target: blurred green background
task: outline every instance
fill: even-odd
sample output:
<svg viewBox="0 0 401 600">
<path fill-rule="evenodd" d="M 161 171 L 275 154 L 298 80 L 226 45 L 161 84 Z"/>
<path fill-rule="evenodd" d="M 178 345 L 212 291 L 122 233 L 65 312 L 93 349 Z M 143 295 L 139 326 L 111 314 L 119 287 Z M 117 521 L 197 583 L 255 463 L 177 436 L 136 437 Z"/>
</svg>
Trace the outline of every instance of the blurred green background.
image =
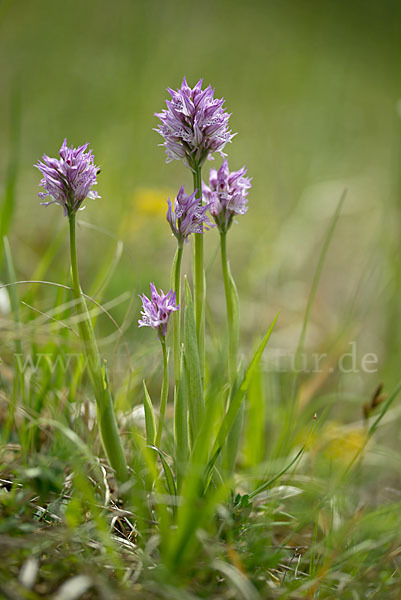
<svg viewBox="0 0 401 600">
<path fill-rule="evenodd" d="M 103 199 L 89 203 L 80 220 L 97 225 L 103 232 L 80 227 L 79 248 L 83 283 L 88 290 L 101 263 L 112 258 L 117 236 L 125 242 L 123 258 L 107 289 L 106 300 L 127 290 L 134 295 L 147 290 L 150 279 L 167 289 L 175 245 L 164 219 L 167 195 L 174 195 L 182 183 L 190 190 L 193 178 L 181 163 L 166 164 L 153 115 L 164 106 L 167 86 L 178 87 L 184 74 L 192 86 L 201 77 L 216 88 L 216 96 L 225 96 L 233 130 L 239 133 L 228 148 L 231 169 L 246 165 L 253 182 L 248 212 L 232 230 L 228 239 L 232 268 L 240 290 L 243 347 L 266 328 L 276 311 L 280 310 L 279 326 L 271 350 L 292 351 L 296 345 L 315 267 L 324 236 L 344 187 L 349 189 L 314 304 L 307 342 L 308 350 L 330 352 L 340 338 L 342 349 L 355 339 L 359 355 L 373 351 L 379 358 L 379 373 L 346 376 L 346 386 L 364 398 L 383 378 L 390 387 L 399 377 L 401 329 L 400 320 L 400 177 L 401 5 L 400 1 L 347 0 L 283 0 L 186 2 L 182 0 L 63 2 L 51 0 L 3 1 L 0 5 L 0 187 L 2 192 L 12 154 L 12 116 L 19 95 L 21 114 L 16 207 L 10 236 L 19 278 L 31 278 L 44 251 L 62 228 L 66 238 L 45 278 L 65 282 L 67 275 L 67 224 L 59 207 L 41 208 L 37 197 L 39 174 L 32 166 L 44 152 L 55 157 L 64 137 L 75 146 L 88 140 L 102 169 L 98 189 Z M 217 323 L 224 312 L 219 262 L 213 261 L 219 240 L 215 231 L 207 235 L 209 305 Z M 129 341 L 149 340 L 149 332 L 138 331 L 133 319 Z M 121 322 L 127 308 L 126 303 L 113 311 Z M 48 290 L 43 290 L 42 309 L 49 305 Z M 190 254 L 188 250 L 184 270 L 190 271 Z M 135 302 L 134 317 L 138 316 L 139 302 Z M 212 166 L 221 165 L 218 156 Z"/>
</svg>

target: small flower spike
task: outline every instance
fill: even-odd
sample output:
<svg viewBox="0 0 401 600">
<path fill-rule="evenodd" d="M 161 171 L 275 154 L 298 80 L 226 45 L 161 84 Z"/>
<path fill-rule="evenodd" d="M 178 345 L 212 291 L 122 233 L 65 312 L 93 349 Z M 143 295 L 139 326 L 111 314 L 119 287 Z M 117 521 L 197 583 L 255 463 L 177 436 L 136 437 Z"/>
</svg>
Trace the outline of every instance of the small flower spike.
<svg viewBox="0 0 401 600">
<path fill-rule="evenodd" d="M 35 166 L 43 175 L 40 185 L 45 191 L 38 194 L 43 201 L 47 196 L 52 200 L 41 203 L 47 206 L 54 203 L 59 204 L 63 207 L 65 216 L 70 216 L 83 208 L 82 204 L 86 198 L 100 198 L 97 192 L 91 190 L 92 186 L 96 185 L 99 168 L 94 163 L 94 157 L 91 150 L 87 151 L 88 143 L 77 148 L 69 147 L 65 138 L 59 152 L 60 159 L 51 158 L 46 155 Z"/>
<path fill-rule="evenodd" d="M 165 337 L 168 323 L 171 313 L 179 310 L 180 307 L 176 304 L 176 294 L 171 289 L 166 295 L 161 289 L 159 294 L 153 282 L 151 285 L 151 297 L 150 299 L 144 295 L 140 296 L 142 303 L 141 319 L 139 319 L 138 324 L 139 327 L 147 326 L 151 327 L 157 331 L 161 339 Z"/>
<path fill-rule="evenodd" d="M 224 99 L 214 99 L 214 91 L 209 84 L 208 88 L 202 89 L 202 78 L 192 89 L 184 77 L 181 87 L 177 90 L 167 88 L 172 100 L 166 100 L 167 109 L 155 114 L 161 121 L 160 125 L 155 129 L 164 139 L 162 146 L 166 147 L 167 162 L 174 160 L 182 160 L 185 165 L 193 169 L 197 166 L 201 166 L 206 159 L 214 152 L 219 152 L 224 157 L 223 150 L 226 144 L 231 141 L 234 135 L 228 128 L 229 114 L 223 109 Z"/>
<path fill-rule="evenodd" d="M 225 160 L 218 171 L 214 170 L 210 170 L 209 186 L 203 185 L 203 194 L 210 205 L 210 212 L 214 219 L 220 231 L 224 232 L 228 231 L 233 219 L 236 214 L 244 214 L 248 211 L 247 200 L 248 192 L 251 187 L 251 179 L 245 176 L 248 171 L 243 167 L 237 171 L 230 173 L 227 160 Z"/>
<path fill-rule="evenodd" d="M 185 194 L 183 186 L 182 185 L 174 201 L 174 207 L 170 199 L 168 199 L 168 208 L 166 217 L 173 233 L 179 242 L 188 241 L 188 237 L 193 233 L 203 233 L 213 227 L 214 225 L 206 214 L 210 207 L 209 203 L 205 205 L 201 206 L 197 197 L 198 189 L 190 195 Z"/>
</svg>

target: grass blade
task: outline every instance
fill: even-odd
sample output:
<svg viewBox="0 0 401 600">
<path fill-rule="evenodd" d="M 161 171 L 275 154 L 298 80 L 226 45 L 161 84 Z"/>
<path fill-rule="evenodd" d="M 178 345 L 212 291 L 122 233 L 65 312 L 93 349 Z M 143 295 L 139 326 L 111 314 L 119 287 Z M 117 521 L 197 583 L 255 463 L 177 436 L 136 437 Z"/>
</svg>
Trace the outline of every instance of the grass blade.
<svg viewBox="0 0 401 600">
<path fill-rule="evenodd" d="M 11 103 L 11 112 L 10 149 L 10 159 L 8 167 L 8 171 L 6 176 L 5 189 L 3 200 L 0 210 L 0 240 L 8 235 L 12 218 L 15 210 L 16 186 L 18 171 L 20 148 L 20 128 L 21 114 L 20 91 L 18 85 L 12 94 Z M 3 248 L 0 244 L 0 265 L 1 267 L 3 256 Z"/>
<path fill-rule="evenodd" d="M 302 455 L 304 453 L 305 447 L 302 447 L 295 456 L 286 467 L 283 468 L 280 472 L 275 475 L 269 480 L 261 485 L 255 490 L 249 494 L 249 500 L 261 493 L 269 487 L 289 470 L 298 460 Z"/>
<path fill-rule="evenodd" d="M 145 380 L 143 380 L 143 400 L 145 416 L 145 423 L 147 443 L 152 446 L 155 444 L 156 436 L 156 424 L 155 419 L 152 402 L 146 386 Z"/>
<path fill-rule="evenodd" d="M 342 193 L 324 239 L 312 281 L 310 292 L 308 298 L 301 330 L 294 361 L 295 373 L 293 374 L 290 392 L 290 404 L 285 424 L 282 430 L 282 434 L 278 443 L 277 453 L 285 452 L 287 443 L 291 440 L 294 427 L 294 422 L 296 414 L 297 398 L 297 390 L 300 367 L 300 361 L 303 350 L 312 308 L 328 251 L 341 211 L 348 190 L 345 188 Z"/>
<path fill-rule="evenodd" d="M 177 496 L 177 491 L 175 482 L 173 474 L 170 467 L 165 459 L 164 454 L 160 449 L 155 446 L 150 446 L 150 448 L 154 450 L 158 454 L 162 464 L 163 469 L 165 476 L 167 490 L 169 495 L 173 498 Z"/>
<path fill-rule="evenodd" d="M 23 369 L 19 368 L 17 363 L 16 367 L 19 377 L 15 377 L 6 421 L 2 436 L 3 442 L 7 442 L 12 428 L 15 421 L 15 415 L 18 399 L 18 391 L 20 391 L 23 405 L 26 403 L 24 373 Z M 19 333 L 21 329 L 19 299 L 18 289 L 16 285 L 11 285 L 10 290 L 10 302 L 14 317 L 17 334 L 15 337 L 15 359 L 22 356 L 22 344 Z M 11 284 L 16 282 L 16 275 L 10 246 L 6 235 L 3 239 L 3 244 L 9 282 Z M 21 438 L 25 436 L 21 430 L 20 434 Z"/>
<path fill-rule="evenodd" d="M 295 363 L 296 369 L 298 369 L 300 355 L 302 354 L 305 341 L 306 333 L 310 318 L 311 311 L 313 304 L 327 254 L 341 211 L 343 203 L 347 194 L 348 189 L 344 189 L 337 206 L 326 234 L 314 274 L 306 308 L 300 336 L 296 352 Z"/>
</svg>

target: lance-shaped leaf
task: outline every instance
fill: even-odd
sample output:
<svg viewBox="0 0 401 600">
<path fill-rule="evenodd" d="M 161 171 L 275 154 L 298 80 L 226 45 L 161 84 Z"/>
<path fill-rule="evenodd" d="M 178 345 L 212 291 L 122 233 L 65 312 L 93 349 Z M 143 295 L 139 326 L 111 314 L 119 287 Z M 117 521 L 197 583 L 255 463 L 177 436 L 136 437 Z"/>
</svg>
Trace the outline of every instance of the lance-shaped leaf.
<svg viewBox="0 0 401 600">
<path fill-rule="evenodd" d="M 143 399 L 145 418 L 145 424 L 147 444 L 152 446 L 155 444 L 156 436 L 156 426 L 153 408 L 152 402 L 146 386 L 145 380 L 143 380 Z"/>
<path fill-rule="evenodd" d="M 204 409 L 203 388 L 201 378 L 201 373 L 196 331 L 194 309 L 192 295 L 187 280 L 185 280 L 185 293 L 186 301 L 184 325 L 184 363 L 187 381 L 188 400 L 190 435 L 192 444 L 193 444 L 201 423 Z"/>
<path fill-rule="evenodd" d="M 181 356 L 180 367 L 180 378 L 178 388 L 176 391 L 174 409 L 174 424 L 175 446 L 175 451 L 177 479 L 177 487 L 180 489 L 185 470 L 186 465 L 188 458 L 189 445 L 188 440 L 188 419 L 187 380 L 184 365 L 183 356 Z"/>
<path fill-rule="evenodd" d="M 214 463 L 223 446 L 237 416 L 255 371 L 272 332 L 278 317 L 277 314 L 270 327 L 262 341 L 258 347 L 246 371 L 242 381 L 238 388 L 234 393 L 231 398 L 228 409 L 220 427 L 219 431 L 217 435 L 212 454 L 212 458 L 211 462 Z"/>
</svg>

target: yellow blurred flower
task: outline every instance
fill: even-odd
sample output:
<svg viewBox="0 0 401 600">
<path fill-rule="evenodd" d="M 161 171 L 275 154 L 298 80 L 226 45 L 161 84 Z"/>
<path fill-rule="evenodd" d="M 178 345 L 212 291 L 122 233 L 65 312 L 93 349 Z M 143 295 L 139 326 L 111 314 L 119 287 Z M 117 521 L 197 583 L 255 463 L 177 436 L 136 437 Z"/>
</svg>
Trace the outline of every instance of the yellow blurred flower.
<svg viewBox="0 0 401 600">
<path fill-rule="evenodd" d="M 326 424 L 321 433 L 321 440 L 324 452 L 330 458 L 347 463 L 353 459 L 357 453 L 361 451 L 366 443 L 367 439 L 367 431 L 362 427 L 355 427 L 351 428 L 342 426 L 333 421 Z"/>
<path fill-rule="evenodd" d="M 160 223 L 165 218 L 167 211 L 167 199 L 174 196 L 170 189 L 163 188 L 139 187 L 134 190 L 131 199 L 130 206 L 130 210 L 124 221 L 124 227 L 125 231 L 132 232 L 140 230 L 149 219 L 156 219 Z"/>
<path fill-rule="evenodd" d="M 173 195 L 170 190 L 163 188 L 150 188 L 140 187 L 135 190 L 132 199 L 133 208 L 140 214 L 148 216 L 161 216 L 165 217 L 167 210 L 167 198 Z"/>
<path fill-rule="evenodd" d="M 321 455 L 334 460 L 349 463 L 364 447 L 367 441 L 367 432 L 363 427 L 344 425 L 335 421 L 329 421 L 320 429 L 315 429 L 311 432 L 305 430 L 299 437 L 299 443 L 305 446 L 306 449 L 316 455 Z"/>
</svg>

